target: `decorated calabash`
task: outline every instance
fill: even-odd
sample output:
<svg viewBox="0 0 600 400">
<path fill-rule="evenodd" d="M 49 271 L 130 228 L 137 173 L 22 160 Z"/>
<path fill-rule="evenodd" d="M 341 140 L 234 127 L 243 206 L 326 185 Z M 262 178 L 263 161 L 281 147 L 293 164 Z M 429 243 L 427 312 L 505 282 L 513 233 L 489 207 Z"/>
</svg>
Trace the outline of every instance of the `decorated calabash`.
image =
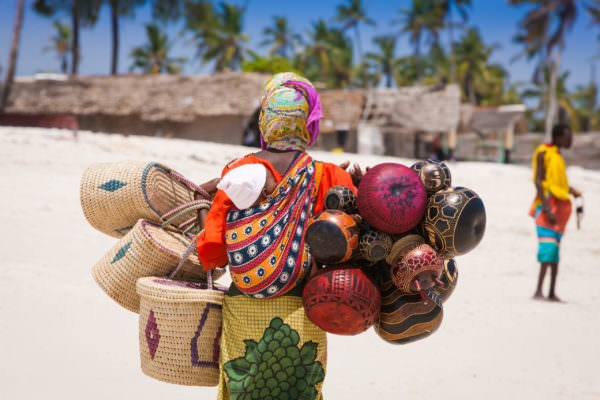
<svg viewBox="0 0 600 400">
<path fill-rule="evenodd" d="M 442 273 L 443 267 L 443 261 L 433 248 L 427 244 L 421 236 L 417 235 L 407 235 L 396 242 L 386 260 L 390 266 L 391 279 L 398 289 L 403 293 L 419 293 L 431 288 L 437 283 L 442 284 L 439 279 Z"/>
<path fill-rule="evenodd" d="M 332 187 L 326 192 L 324 200 L 325 208 L 328 209 L 340 210 L 345 212 L 349 214 L 354 214 L 358 212 L 356 196 L 353 191 L 349 188 L 345 186 L 341 185 L 337 185 Z"/>
<path fill-rule="evenodd" d="M 381 306 L 381 296 L 378 288 L 364 273 L 359 267 L 351 265 L 339 265 L 327 267 L 308 281 L 303 291 L 303 303 L 306 314 L 311 321 L 320 328 L 330 333 L 344 335 L 355 335 L 365 331 L 375 323 Z"/>
<path fill-rule="evenodd" d="M 433 193 L 451 186 L 451 175 L 450 170 L 447 165 L 443 162 L 431 160 L 428 159 L 420 169 L 419 168 L 418 174 L 428 193 Z"/>
<path fill-rule="evenodd" d="M 382 306 L 378 318 L 374 325 L 375 332 L 384 340 L 393 344 L 405 344 L 419 340 L 429 336 L 438 329 L 442 322 L 443 316 L 443 309 L 440 297 L 431 289 L 426 294 L 428 302 L 424 302 L 419 295 L 401 293 L 391 280 L 387 279 L 381 283 Z"/>
<path fill-rule="evenodd" d="M 305 236 L 306 241 L 315 260 L 323 264 L 333 264 L 345 262 L 351 258 L 357 250 L 359 238 L 359 229 L 356 219 L 342 211 L 336 210 L 324 210 L 313 217 L 307 229 Z"/>
<path fill-rule="evenodd" d="M 458 277 L 458 270 L 454 259 L 450 259 L 448 260 L 444 260 L 444 267 L 440 279 L 444 285 L 436 286 L 435 291 L 440 297 L 442 302 L 445 302 L 450 296 L 453 292 L 456 286 Z"/>
<path fill-rule="evenodd" d="M 393 243 L 392 236 L 384 232 L 373 230 L 369 230 L 360 236 L 359 243 L 359 249 L 361 257 L 370 262 L 374 263 L 385 259 L 391 250 Z"/>
<path fill-rule="evenodd" d="M 374 228 L 392 234 L 404 233 L 417 226 L 423 216 L 427 199 L 427 194 L 425 188 L 417 174 L 409 168 L 397 163 L 384 163 L 375 166 L 368 171 L 362 178 L 359 186 L 357 200 L 360 215 Z"/>
<path fill-rule="evenodd" d="M 426 160 L 420 160 L 413 164 L 410 168 L 418 174 L 419 174 L 420 171 L 427 162 Z"/>
<path fill-rule="evenodd" d="M 480 197 L 472 190 L 462 187 L 455 187 L 442 190 L 430 196 L 421 228 L 422 233 L 427 242 L 439 253 L 445 258 L 450 258 L 467 253 L 477 246 L 483 237 L 485 231 L 486 219 L 485 207 Z"/>
</svg>

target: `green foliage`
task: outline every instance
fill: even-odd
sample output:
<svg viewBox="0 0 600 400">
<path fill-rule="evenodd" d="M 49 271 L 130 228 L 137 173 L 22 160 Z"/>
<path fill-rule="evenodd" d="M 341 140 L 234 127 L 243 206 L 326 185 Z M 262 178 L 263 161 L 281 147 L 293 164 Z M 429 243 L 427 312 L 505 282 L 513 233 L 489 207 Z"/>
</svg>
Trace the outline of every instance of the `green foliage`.
<svg viewBox="0 0 600 400">
<path fill-rule="evenodd" d="M 147 24 L 146 29 L 148 42 L 144 45 L 133 49 L 130 55 L 133 59 L 133 63 L 130 67 L 131 71 L 138 69 L 146 73 L 165 73 L 176 74 L 180 72 L 181 66 L 187 59 L 183 57 L 176 58 L 172 58 L 168 55 L 173 44 L 168 42 L 168 38 L 160 29 L 156 24 Z"/>
<path fill-rule="evenodd" d="M 281 72 L 296 72 L 293 63 L 289 60 L 280 56 L 264 57 L 252 53 L 252 60 L 247 60 L 243 61 L 241 67 L 243 72 L 258 72 L 275 74 Z"/>
<path fill-rule="evenodd" d="M 253 340 L 245 340 L 246 349 L 245 356 L 225 362 L 223 368 L 229 379 L 228 385 L 232 400 L 259 399 L 265 399 L 270 397 L 276 399 L 314 399 L 317 394 L 315 386 L 324 380 L 324 370 L 320 362 L 316 361 L 318 344 L 313 342 L 305 342 L 299 350 L 299 334 L 279 318 L 274 318 L 258 343 Z"/>
<path fill-rule="evenodd" d="M 185 30 L 192 34 L 192 39 L 197 47 L 197 55 L 203 63 L 214 62 L 214 72 L 220 72 L 226 70 L 238 70 L 247 53 L 246 48 L 249 38 L 247 34 L 243 32 L 243 19 L 247 8 L 233 4 L 221 2 L 216 8 L 211 2 L 206 0 L 199 0 L 195 2 L 186 2 L 185 7 Z"/>
<path fill-rule="evenodd" d="M 273 27 L 267 27 L 262 31 L 266 39 L 260 44 L 261 46 L 272 45 L 268 52 L 270 56 L 276 55 L 287 59 L 295 53 L 296 46 L 302 43 L 301 36 L 293 31 L 289 25 L 287 18 L 279 16 L 273 16 Z"/>
<path fill-rule="evenodd" d="M 56 31 L 56 35 L 51 37 L 48 45 L 42 50 L 47 51 L 55 51 L 61 63 L 61 72 L 66 75 L 68 68 L 68 54 L 71 49 L 72 43 L 72 33 L 68 23 L 63 23 L 57 20 L 54 20 L 53 25 Z"/>
</svg>

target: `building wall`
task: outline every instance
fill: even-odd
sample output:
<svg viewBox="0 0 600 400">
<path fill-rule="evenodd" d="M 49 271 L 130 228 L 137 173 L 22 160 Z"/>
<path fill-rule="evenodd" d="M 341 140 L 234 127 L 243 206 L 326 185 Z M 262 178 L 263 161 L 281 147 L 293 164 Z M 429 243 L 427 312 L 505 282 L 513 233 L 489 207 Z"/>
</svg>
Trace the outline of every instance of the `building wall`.
<svg viewBox="0 0 600 400">
<path fill-rule="evenodd" d="M 142 135 L 164 137 L 172 137 L 208 141 L 229 144 L 241 144 L 245 120 L 244 116 L 222 116 L 198 118 L 192 122 L 186 123 L 162 121 L 153 122 L 140 120 L 139 116 L 110 116 L 99 114 L 78 117 L 79 129 L 84 130 L 131 135 Z"/>
</svg>

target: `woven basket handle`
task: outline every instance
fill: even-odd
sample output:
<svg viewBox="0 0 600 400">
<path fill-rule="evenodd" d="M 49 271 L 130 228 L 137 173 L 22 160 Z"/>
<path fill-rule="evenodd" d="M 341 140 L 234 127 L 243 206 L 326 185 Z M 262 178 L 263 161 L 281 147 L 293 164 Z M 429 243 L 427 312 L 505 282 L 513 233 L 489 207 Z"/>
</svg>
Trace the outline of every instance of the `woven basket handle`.
<svg viewBox="0 0 600 400">
<path fill-rule="evenodd" d="M 160 218 L 164 220 L 160 227 L 165 227 L 178 218 L 185 214 L 195 210 L 208 209 L 210 208 L 210 202 L 207 200 L 196 200 L 186 203 L 171 210 L 166 213 Z"/>
<path fill-rule="evenodd" d="M 173 278 L 177 273 L 181 267 L 193 251 L 196 244 L 194 240 L 186 250 L 182 257 L 182 258 L 177 265 L 171 272 L 168 276 L 169 279 L 173 279 Z M 207 282 L 208 288 L 212 290 L 213 288 L 212 273 L 212 269 L 211 271 L 207 271 Z"/>
<path fill-rule="evenodd" d="M 191 181 L 187 179 L 178 173 L 172 170 L 171 169 L 170 173 L 174 178 L 183 183 L 190 189 L 198 193 L 207 200 L 211 200 L 212 198 L 208 192 L 203 188 L 197 185 Z"/>
</svg>

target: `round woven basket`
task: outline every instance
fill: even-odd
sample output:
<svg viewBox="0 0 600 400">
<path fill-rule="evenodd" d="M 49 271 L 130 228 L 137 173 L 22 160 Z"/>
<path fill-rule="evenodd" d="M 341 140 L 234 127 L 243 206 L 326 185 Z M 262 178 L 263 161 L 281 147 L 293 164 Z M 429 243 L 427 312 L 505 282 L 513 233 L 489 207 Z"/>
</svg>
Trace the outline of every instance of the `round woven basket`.
<svg viewBox="0 0 600 400">
<path fill-rule="evenodd" d="M 188 249 L 193 245 L 192 240 L 180 233 L 168 231 L 146 220 L 140 220 L 92 269 L 92 274 L 94 279 L 105 292 L 120 305 L 133 312 L 138 312 L 139 306 L 139 296 L 136 292 L 136 282 L 140 277 L 157 276 L 167 276 L 179 263 Z M 202 281 L 206 282 L 206 274 L 197 258 L 194 254 L 190 254 L 180 267 L 174 279 L 196 282 Z M 212 273 L 213 279 L 218 279 L 226 271 L 219 269 Z"/>
<path fill-rule="evenodd" d="M 137 292 L 140 296 L 139 333 L 141 368 L 146 375 L 165 382 L 183 385 L 204 386 L 217 386 L 219 377 L 219 354 L 222 323 L 222 305 L 225 288 L 208 289 L 208 284 L 184 282 L 154 277 L 146 277 L 137 280 Z"/>
<path fill-rule="evenodd" d="M 122 237 L 133 227 L 140 218 L 159 223 L 163 222 L 163 216 L 169 212 L 195 200 L 200 193 L 207 201 L 206 192 L 192 183 L 170 168 L 155 162 L 146 162 L 124 161 L 123 162 L 99 163 L 90 165 L 83 174 L 80 186 L 80 199 L 83 212 L 87 220 L 96 229 L 113 237 Z M 197 216 L 184 213 L 172 221 L 170 225 L 179 227 Z M 197 225 L 189 232 L 196 234 L 203 228 Z"/>
</svg>

